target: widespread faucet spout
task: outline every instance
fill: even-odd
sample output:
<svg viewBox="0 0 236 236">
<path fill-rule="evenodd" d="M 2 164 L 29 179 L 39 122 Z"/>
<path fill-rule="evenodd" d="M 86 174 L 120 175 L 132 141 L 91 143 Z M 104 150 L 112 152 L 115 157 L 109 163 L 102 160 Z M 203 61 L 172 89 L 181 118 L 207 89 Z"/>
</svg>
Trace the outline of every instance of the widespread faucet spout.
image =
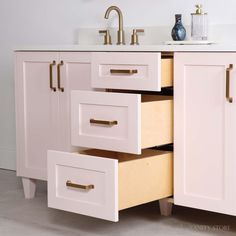
<svg viewBox="0 0 236 236">
<path fill-rule="evenodd" d="M 117 43 L 118 45 L 125 44 L 124 34 L 123 23 L 123 15 L 120 9 L 116 6 L 112 6 L 108 8 L 105 14 L 104 18 L 107 19 L 109 18 L 110 12 L 114 10 L 115 11 L 117 12 L 119 20 L 119 28 L 117 34 Z"/>
<path fill-rule="evenodd" d="M 108 8 L 105 14 L 105 19 L 108 19 L 111 11 L 113 11 L 113 10 L 117 12 L 119 19 L 119 30 L 123 30 L 123 15 L 120 9 L 116 6 L 112 6 Z"/>
</svg>

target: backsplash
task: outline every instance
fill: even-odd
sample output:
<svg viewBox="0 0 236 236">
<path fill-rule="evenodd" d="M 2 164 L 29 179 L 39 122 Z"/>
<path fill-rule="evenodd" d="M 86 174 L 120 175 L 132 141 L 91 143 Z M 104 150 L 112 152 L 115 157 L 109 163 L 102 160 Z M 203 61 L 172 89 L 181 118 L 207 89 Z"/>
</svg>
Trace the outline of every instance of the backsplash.
<svg viewBox="0 0 236 236">
<path fill-rule="evenodd" d="M 133 28 L 143 28 L 145 31 L 145 33 L 140 35 L 139 38 L 140 44 L 144 45 L 161 44 L 166 41 L 172 40 L 171 35 L 171 30 L 173 26 L 153 27 L 142 27 L 136 26 L 134 27 L 125 28 L 125 37 L 126 45 L 129 45 L 131 41 L 131 36 Z M 217 43 L 235 43 L 236 33 L 236 24 L 230 25 L 209 25 L 209 39 Z M 97 32 L 102 28 L 81 28 L 76 30 L 75 39 L 74 43 L 77 44 L 88 45 L 95 44 L 99 44 L 99 45 L 103 44 L 103 36 Z M 112 38 L 112 44 L 116 44 L 116 34 L 117 28 L 109 28 Z M 186 40 L 190 40 L 190 26 L 185 26 L 187 31 L 187 36 Z"/>
</svg>

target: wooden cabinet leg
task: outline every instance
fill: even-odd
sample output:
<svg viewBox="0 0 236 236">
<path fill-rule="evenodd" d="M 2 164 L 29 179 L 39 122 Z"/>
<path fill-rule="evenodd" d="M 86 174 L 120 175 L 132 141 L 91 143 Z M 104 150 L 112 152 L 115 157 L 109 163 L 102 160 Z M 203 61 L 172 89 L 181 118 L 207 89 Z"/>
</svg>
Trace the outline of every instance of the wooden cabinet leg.
<svg viewBox="0 0 236 236">
<path fill-rule="evenodd" d="M 162 216 L 170 216 L 172 213 L 172 208 L 173 204 L 171 200 L 172 199 L 167 198 L 159 200 L 160 211 Z"/>
<path fill-rule="evenodd" d="M 36 187 L 36 180 L 28 178 L 26 178 L 22 177 L 22 181 L 23 185 L 24 193 L 26 199 L 31 199 L 35 197 Z"/>
</svg>

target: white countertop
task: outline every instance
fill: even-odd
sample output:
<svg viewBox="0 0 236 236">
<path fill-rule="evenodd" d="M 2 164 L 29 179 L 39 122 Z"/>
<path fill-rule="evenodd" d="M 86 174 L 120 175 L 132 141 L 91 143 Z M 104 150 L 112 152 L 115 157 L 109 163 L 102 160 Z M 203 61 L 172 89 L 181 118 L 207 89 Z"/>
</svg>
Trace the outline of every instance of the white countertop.
<svg viewBox="0 0 236 236">
<path fill-rule="evenodd" d="M 126 45 L 119 46 L 115 45 L 50 45 L 30 46 L 26 46 L 22 47 L 22 46 L 15 49 L 15 51 L 114 51 L 133 52 L 137 51 L 146 52 L 195 52 L 193 51 L 200 52 L 236 52 L 236 44 L 214 44 L 210 45 L 140 45 L 136 46 Z"/>
</svg>

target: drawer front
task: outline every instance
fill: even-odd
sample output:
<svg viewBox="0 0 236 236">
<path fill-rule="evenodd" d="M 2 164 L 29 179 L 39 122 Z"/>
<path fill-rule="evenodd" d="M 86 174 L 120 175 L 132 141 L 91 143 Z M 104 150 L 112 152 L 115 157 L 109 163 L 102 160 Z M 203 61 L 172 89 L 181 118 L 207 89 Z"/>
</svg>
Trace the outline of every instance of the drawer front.
<svg viewBox="0 0 236 236">
<path fill-rule="evenodd" d="M 118 161 L 116 160 L 85 155 L 53 151 L 48 151 L 48 206 L 54 208 L 104 219 L 114 221 L 118 221 L 118 173 Z"/>
<path fill-rule="evenodd" d="M 141 155 L 136 155 L 97 150 L 86 150 L 82 152 L 84 154 L 53 151 L 48 151 L 48 206 L 53 208 L 117 222 L 119 219 L 119 211 L 128 208 L 168 197 L 173 195 L 173 157 L 171 152 L 166 152 L 147 149 L 143 151 Z"/>
<path fill-rule="evenodd" d="M 130 53 L 122 52 L 124 53 L 114 52 L 93 52 L 92 55 L 91 67 L 92 69 L 91 73 L 92 79 L 92 87 L 97 88 L 127 89 L 135 90 L 161 91 L 161 53 Z"/>
<path fill-rule="evenodd" d="M 85 147 L 124 152 L 140 154 L 141 152 L 141 137 L 140 133 L 141 125 L 140 107 L 141 99 L 141 95 L 131 94 L 110 93 L 102 92 L 77 91 L 72 91 L 71 100 L 71 125 L 72 145 L 81 147 Z"/>
</svg>

